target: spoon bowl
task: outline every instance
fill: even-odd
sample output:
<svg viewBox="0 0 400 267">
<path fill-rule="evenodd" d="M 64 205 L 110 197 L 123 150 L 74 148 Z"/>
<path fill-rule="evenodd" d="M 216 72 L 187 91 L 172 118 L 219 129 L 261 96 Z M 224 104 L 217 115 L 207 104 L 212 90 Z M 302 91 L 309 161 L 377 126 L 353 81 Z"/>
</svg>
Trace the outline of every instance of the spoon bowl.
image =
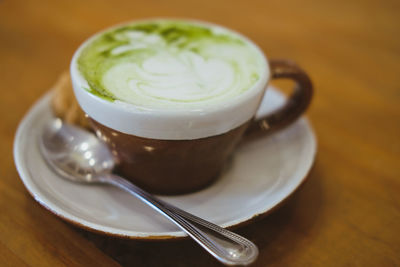
<svg viewBox="0 0 400 267">
<path fill-rule="evenodd" d="M 93 135 L 79 128 L 69 125 L 64 124 L 60 119 L 56 119 L 48 124 L 40 139 L 40 149 L 42 153 L 48 161 L 52 168 L 64 178 L 77 182 L 93 182 L 97 174 L 102 173 L 111 172 L 115 165 L 115 161 L 113 156 L 109 149 L 98 139 Z"/>
</svg>

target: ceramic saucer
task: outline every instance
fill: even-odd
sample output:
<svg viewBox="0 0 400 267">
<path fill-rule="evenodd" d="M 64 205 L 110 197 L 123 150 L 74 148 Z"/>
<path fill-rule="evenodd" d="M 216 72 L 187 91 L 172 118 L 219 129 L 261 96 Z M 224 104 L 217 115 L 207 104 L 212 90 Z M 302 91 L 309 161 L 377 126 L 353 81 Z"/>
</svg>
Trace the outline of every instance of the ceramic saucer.
<svg viewBox="0 0 400 267">
<path fill-rule="evenodd" d="M 316 140 L 309 123 L 304 117 L 286 128 L 269 136 L 241 145 L 236 151 L 232 159 L 232 164 L 218 180 L 208 188 L 195 193 L 177 196 L 160 197 L 178 207 L 223 227 L 231 227 L 251 220 L 257 216 L 268 212 L 288 197 L 305 179 L 313 163 L 316 151 Z M 14 159 L 21 178 L 25 186 L 36 201 L 59 217 L 83 228 L 110 235 L 138 239 L 168 239 L 186 236 L 183 232 L 168 220 L 127 193 L 109 186 L 75 184 L 62 179 L 48 167 L 40 153 L 37 141 L 45 123 L 52 118 L 50 103 L 51 94 L 47 94 L 34 105 L 21 122 L 17 131 L 14 143 Z M 259 111 L 258 115 L 267 113 L 283 103 L 284 97 L 276 88 L 269 88 Z"/>
</svg>

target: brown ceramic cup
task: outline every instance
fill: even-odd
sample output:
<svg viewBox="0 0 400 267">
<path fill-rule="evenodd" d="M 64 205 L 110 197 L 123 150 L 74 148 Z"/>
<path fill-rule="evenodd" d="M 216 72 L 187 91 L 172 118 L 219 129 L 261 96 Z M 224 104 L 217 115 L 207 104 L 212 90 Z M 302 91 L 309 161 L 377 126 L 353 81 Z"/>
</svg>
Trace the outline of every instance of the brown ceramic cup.
<svg viewBox="0 0 400 267">
<path fill-rule="evenodd" d="M 183 114 L 174 112 L 164 113 L 134 112 L 126 108 L 121 108 L 83 89 L 82 82 L 76 63 L 81 47 L 74 56 L 71 66 L 71 73 L 75 94 L 81 106 L 91 119 L 92 125 L 98 137 L 107 143 L 112 150 L 119 163 L 116 171 L 139 186 L 153 193 L 162 194 L 180 194 L 192 192 L 203 188 L 215 181 L 238 143 L 242 140 L 262 136 L 291 124 L 303 114 L 309 105 L 312 97 L 313 89 L 309 78 L 303 70 L 291 61 L 283 60 L 272 60 L 268 61 L 260 50 L 260 55 L 266 62 L 265 76 L 256 86 L 252 93 L 228 105 L 224 105 L 218 109 L 199 113 Z M 291 79 L 296 83 L 292 93 L 282 107 L 260 119 L 253 119 L 270 79 Z M 248 38 L 242 37 L 249 42 Z"/>
</svg>

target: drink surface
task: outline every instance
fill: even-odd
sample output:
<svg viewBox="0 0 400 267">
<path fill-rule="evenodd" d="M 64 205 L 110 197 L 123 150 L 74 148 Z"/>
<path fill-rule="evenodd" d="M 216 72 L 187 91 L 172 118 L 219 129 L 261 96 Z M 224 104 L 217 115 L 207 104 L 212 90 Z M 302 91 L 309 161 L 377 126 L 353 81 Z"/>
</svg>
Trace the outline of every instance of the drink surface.
<svg viewBox="0 0 400 267">
<path fill-rule="evenodd" d="M 84 88 L 93 94 L 113 102 L 132 104 L 140 109 L 162 109 L 195 110 L 201 108 L 220 105 L 243 94 L 255 85 L 265 71 L 265 60 L 260 51 L 250 42 L 236 33 L 217 26 L 212 26 L 193 22 L 165 20 L 155 20 L 144 22 L 140 22 L 124 25 L 107 31 L 95 36 L 85 45 L 78 58 L 78 69 L 87 82 L 88 88 Z"/>
</svg>

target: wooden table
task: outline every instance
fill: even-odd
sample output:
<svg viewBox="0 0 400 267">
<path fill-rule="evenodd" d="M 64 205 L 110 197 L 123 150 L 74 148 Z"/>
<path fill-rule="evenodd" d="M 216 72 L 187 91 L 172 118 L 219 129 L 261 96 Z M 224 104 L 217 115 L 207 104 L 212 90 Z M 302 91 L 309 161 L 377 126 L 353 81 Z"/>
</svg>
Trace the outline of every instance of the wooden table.
<svg viewBox="0 0 400 267">
<path fill-rule="evenodd" d="M 1 87 L 0 110 L 2 116 L 0 127 L 1 160 L 0 173 L 0 266 L 217 266 L 216 261 L 191 241 L 151 242 L 120 240 L 83 231 L 64 222 L 48 212 L 33 200 L 25 189 L 14 166 L 12 152 L 14 133 L 20 120 L 34 102 L 49 89 L 61 71 L 67 69 L 73 52 L 85 38 L 104 27 L 127 20 L 158 16 L 195 18 L 222 24 L 242 32 L 258 43 L 270 58 L 291 58 L 298 62 L 311 74 L 316 90 L 314 101 L 308 115 L 317 133 L 319 146 L 317 159 L 307 181 L 283 207 L 265 218 L 237 231 L 258 244 L 261 253 L 255 266 L 400 266 L 400 18 L 400 5 L 398 1 L 318 1 L 314 0 L 294 1 L 180 1 L 176 0 L 162 1 L 151 0 L 143 1 L 64 1 L 2 0 L 0 4 L 0 81 Z M 289 87 L 285 82 L 278 86 Z"/>
</svg>

